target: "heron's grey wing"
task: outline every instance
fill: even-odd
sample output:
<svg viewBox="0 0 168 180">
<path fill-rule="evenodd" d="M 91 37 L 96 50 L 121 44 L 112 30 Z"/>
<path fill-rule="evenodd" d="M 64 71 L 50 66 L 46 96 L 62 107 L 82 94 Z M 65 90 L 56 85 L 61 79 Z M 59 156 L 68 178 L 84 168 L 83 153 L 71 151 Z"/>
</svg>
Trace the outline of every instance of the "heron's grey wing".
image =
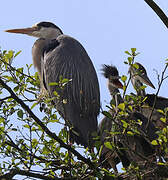
<svg viewBox="0 0 168 180">
<path fill-rule="evenodd" d="M 151 107 L 155 104 L 155 109 L 163 109 L 164 111 L 164 108 L 168 107 L 168 98 L 166 98 L 159 96 L 155 97 L 157 96 L 154 94 L 146 94 L 147 99 L 145 100 L 145 104 L 146 103 Z M 155 98 L 156 98 L 156 102 L 155 102 Z"/>
<path fill-rule="evenodd" d="M 57 108 L 70 122 L 70 123 L 80 131 L 82 131 L 82 136 L 88 136 L 87 134 L 92 132 L 97 129 L 97 115 L 99 114 L 100 104 L 100 99 L 99 86 L 97 76 L 93 65 L 88 55 L 82 45 L 76 40 L 68 36 L 62 35 L 57 38 L 55 43 L 56 45 L 54 49 L 54 40 L 52 46 L 50 45 L 48 46 L 52 47 L 50 51 L 48 48 L 48 52 L 44 53 L 43 62 L 44 60 L 45 79 L 47 88 L 52 96 L 54 91 L 58 90 L 58 86 L 49 86 L 49 83 L 54 82 L 58 82 L 60 77 L 61 76 L 72 81 L 65 86 L 63 93 L 63 97 L 68 101 L 64 104 L 64 108 Z M 58 103 L 57 99 L 55 103 Z"/>
</svg>

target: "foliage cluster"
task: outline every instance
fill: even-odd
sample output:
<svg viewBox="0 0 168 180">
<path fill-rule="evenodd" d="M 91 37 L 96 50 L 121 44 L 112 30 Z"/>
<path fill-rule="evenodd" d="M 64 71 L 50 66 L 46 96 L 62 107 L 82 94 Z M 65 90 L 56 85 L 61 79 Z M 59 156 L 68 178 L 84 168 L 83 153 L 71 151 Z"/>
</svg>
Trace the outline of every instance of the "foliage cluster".
<svg viewBox="0 0 168 180">
<path fill-rule="evenodd" d="M 66 126 L 57 113 L 52 103 L 52 99 L 48 97 L 47 93 L 42 92 L 39 95 L 40 87 L 40 81 L 37 73 L 32 74 L 32 65 L 26 65 L 26 69 L 22 68 L 17 68 L 12 65 L 12 62 L 20 52 L 16 53 L 12 51 L 0 51 L 0 139 L 0 154 L 1 158 L 0 167 L 0 178 L 12 179 L 16 175 L 20 175 L 27 178 L 50 179 L 108 179 L 128 179 L 129 176 L 135 179 L 144 177 L 144 174 L 159 174 L 161 166 L 163 172 L 167 165 L 168 128 L 166 122 L 168 108 L 157 111 L 164 116 L 159 120 L 164 123 L 164 128 L 157 130 L 158 138 L 153 138 L 151 143 L 149 135 L 142 130 L 142 121 L 138 119 L 135 120 L 128 117 L 130 114 L 135 112 L 141 107 L 145 100 L 141 97 L 125 94 L 130 80 L 126 75 L 121 77 L 124 84 L 124 91 L 123 96 L 125 101 L 117 106 L 117 113 L 114 116 L 108 111 L 101 112 L 115 124 L 106 138 L 105 144 L 101 144 L 99 136 L 96 140 L 96 147 L 95 152 L 90 152 L 86 149 L 75 144 L 72 147 L 68 142 L 68 135 Z M 123 168 L 124 173 L 117 173 L 111 168 L 104 168 L 103 163 L 109 159 L 100 160 L 102 147 L 105 146 L 112 154 L 112 159 L 115 159 L 117 152 L 123 150 L 119 148 L 113 140 L 115 136 L 123 137 L 126 145 L 124 146 L 125 155 L 129 157 L 131 156 L 134 161 L 128 168 Z M 158 160 L 148 158 L 129 145 L 130 137 L 133 144 L 135 136 L 146 138 L 155 152 L 154 155 Z M 135 48 L 131 48 L 131 52 L 125 51 L 129 57 L 125 63 L 130 66 L 134 66 L 134 58 L 138 55 Z M 60 88 L 63 88 L 69 80 L 60 78 Z M 116 111 L 116 108 L 111 100 L 111 104 L 107 107 L 112 111 Z M 164 74 L 160 81 L 160 87 L 165 78 Z M 55 134 L 56 130 L 59 133 Z M 148 169 L 146 166 L 148 163 Z"/>
</svg>

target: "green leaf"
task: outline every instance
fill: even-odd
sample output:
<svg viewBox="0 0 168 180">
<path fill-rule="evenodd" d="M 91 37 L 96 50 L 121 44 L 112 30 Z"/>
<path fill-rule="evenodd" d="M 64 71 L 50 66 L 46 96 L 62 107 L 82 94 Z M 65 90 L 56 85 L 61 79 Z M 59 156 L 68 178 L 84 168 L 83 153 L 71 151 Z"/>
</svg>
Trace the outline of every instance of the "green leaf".
<svg viewBox="0 0 168 180">
<path fill-rule="evenodd" d="M 0 117 L 0 123 L 3 123 L 5 120 L 3 117 Z"/>
<path fill-rule="evenodd" d="M 33 91 L 38 91 L 38 89 L 33 87 L 29 87 L 31 88 L 26 88 Z"/>
<path fill-rule="evenodd" d="M 158 142 L 155 140 L 154 140 L 150 143 L 153 145 L 158 145 Z"/>
<path fill-rule="evenodd" d="M 62 80 L 62 83 L 66 83 L 69 82 L 69 79 L 65 78 Z"/>
<path fill-rule="evenodd" d="M 37 139 L 33 138 L 32 141 L 32 147 L 35 148 L 38 144 L 38 143 Z"/>
<path fill-rule="evenodd" d="M 132 64 L 133 59 L 131 58 L 133 57 L 129 57 L 127 58 L 130 65 L 131 64 Z"/>
<path fill-rule="evenodd" d="M 134 68 L 139 69 L 139 65 L 135 63 L 135 64 L 132 65 Z"/>
<path fill-rule="evenodd" d="M 24 127 L 30 129 L 30 126 L 27 124 L 23 125 Z"/>
<path fill-rule="evenodd" d="M 156 164 L 163 166 L 168 165 L 165 163 L 159 162 Z"/>
<path fill-rule="evenodd" d="M 22 73 L 23 73 L 23 66 L 22 68 L 19 68 L 16 70 Z"/>
<path fill-rule="evenodd" d="M 103 146 L 104 145 L 101 145 L 99 151 L 99 157 L 100 157 L 102 152 Z"/>
<path fill-rule="evenodd" d="M 125 93 L 126 89 L 126 85 L 123 86 L 123 90 Z"/>
<path fill-rule="evenodd" d="M 109 118 L 112 118 L 112 115 L 107 111 L 103 111 L 102 114 Z"/>
<path fill-rule="evenodd" d="M 10 50 L 9 50 L 7 54 L 6 53 L 6 57 L 9 59 L 12 59 L 13 57 L 14 51 Z"/>
<path fill-rule="evenodd" d="M 118 106 L 118 108 L 122 110 L 123 112 L 125 109 L 125 104 L 124 103 L 120 103 Z"/>
<path fill-rule="evenodd" d="M 128 123 L 126 121 L 122 120 L 120 121 L 123 123 L 123 127 L 126 128 L 128 127 Z"/>
<path fill-rule="evenodd" d="M 32 109 L 39 103 L 35 103 L 31 106 L 31 110 Z"/>
<path fill-rule="evenodd" d="M 142 85 L 139 89 L 144 90 L 147 86 L 146 85 Z"/>
<path fill-rule="evenodd" d="M 49 86 L 58 86 L 60 84 L 57 82 L 53 82 L 49 83 Z"/>
<path fill-rule="evenodd" d="M 19 90 L 19 86 L 17 84 L 16 88 L 15 86 L 13 90 L 16 92 Z"/>
<path fill-rule="evenodd" d="M 124 83 L 127 79 L 127 76 L 123 75 L 121 78 L 121 79 Z"/>
<path fill-rule="evenodd" d="M 16 53 L 15 52 L 14 58 L 20 54 L 21 52 L 21 50 L 19 51 Z"/>
<path fill-rule="evenodd" d="M 125 51 L 125 53 L 131 56 L 133 56 L 127 51 Z"/>
<path fill-rule="evenodd" d="M 52 118 L 49 122 L 53 123 L 58 122 L 60 121 L 56 119 L 53 120 Z"/>
<path fill-rule="evenodd" d="M 105 142 L 104 144 L 107 148 L 112 150 L 113 148 L 110 142 Z"/>
<path fill-rule="evenodd" d="M 129 105 L 128 107 L 132 112 L 133 110 L 133 109 L 131 105 Z"/>
<path fill-rule="evenodd" d="M 53 94 L 57 97 L 59 97 L 59 95 L 57 91 L 54 91 Z"/>
<path fill-rule="evenodd" d="M 131 48 L 132 54 L 136 52 L 136 48 Z"/>
<path fill-rule="evenodd" d="M 166 118 L 161 117 L 160 120 L 165 123 L 166 123 Z"/>
<path fill-rule="evenodd" d="M 134 133 L 130 131 L 128 131 L 127 134 L 131 136 L 134 136 Z"/>
<path fill-rule="evenodd" d="M 158 112 L 164 115 L 164 111 L 160 109 L 157 109 L 157 113 Z"/>
<path fill-rule="evenodd" d="M 141 127 L 142 123 L 142 122 L 139 118 L 137 121 L 137 125 L 138 123 Z"/>
<path fill-rule="evenodd" d="M 20 110 L 17 112 L 17 116 L 22 119 L 23 117 L 23 112 L 24 111 Z"/>
</svg>

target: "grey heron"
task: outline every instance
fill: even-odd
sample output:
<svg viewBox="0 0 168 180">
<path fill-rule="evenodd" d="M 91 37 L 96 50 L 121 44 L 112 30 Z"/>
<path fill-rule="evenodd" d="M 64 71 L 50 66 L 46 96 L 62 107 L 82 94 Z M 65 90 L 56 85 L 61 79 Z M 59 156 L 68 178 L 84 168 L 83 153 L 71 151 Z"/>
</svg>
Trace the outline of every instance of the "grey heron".
<svg viewBox="0 0 168 180">
<path fill-rule="evenodd" d="M 70 133 L 71 140 L 75 141 L 77 144 L 81 144 L 85 146 L 92 146 L 93 143 L 92 136 L 97 130 L 97 117 L 99 113 L 100 109 L 100 97 L 98 80 L 96 72 L 91 60 L 83 46 L 75 39 L 67 35 L 64 35 L 62 31 L 59 27 L 54 24 L 50 22 L 40 22 L 31 27 L 27 28 L 19 29 L 14 29 L 6 30 L 6 32 L 12 33 L 16 33 L 25 34 L 39 38 L 35 42 L 32 49 L 33 63 L 36 68 L 37 68 L 42 86 L 48 91 L 51 97 L 55 97 L 54 95 L 54 91 L 59 91 L 57 92 L 61 98 L 55 98 L 54 101 L 56 108 L 61 115 L 65 120 L 66 123 L 70 125 L 72 129 Z M 72 81 L 67 83 L 67 84 L 61 92 L 56 84 L 51 86 L 50 87 L 50 83 L 59 82 L 61 76 Z M 65 101 L 63 102 L 62 97 Z"/>
<path fill-rule="evenodd" d="M 118 134 L 114 135 L 113 140 L 110 138 L 109 140 L 110 134 L 110 133 L 115 125 L 115 124 L 111 118 L 105 117 L 104 117 L 99 125 L 99 129 L 101 141 L 103 145 L 102 152 L 100 157 L 102 161 L 105 159 L 107 159 L 108 164 L 105 164 L 105 166 L 109 166 L 116 170 L 116 164 L 117 164 L 121 161 L 124 167 L 128 167 L 131 162 L 133 161 L 138 163 L 141 159 L 137 154 L 132 151 L 131 152 L 128 148 L 129 145 L 129 148 L 146 157 L 152 156 L 154 153 L 154 149 L 145 137 L 139 135 L 129 136 L 126 139 L 126 136 Z M 103 73 L 104 77 L 108 79 L 108 88 L 112 97 L 113 100 L 114 98 L 116 109 L 118 105 L 119 104 L 124 102 L 118 89 L 123 87 L 119 80 L 120 77 L 118 71 L 116 67 L 107 65 L 103 65 Z M 136 120 L 140 120 L 142 121 L 142 125 L 137 128 L 142 131 L 148 137 L 150 141 L 156 138 L 158 136 L 155 134 L 157 129 L 156 129 L 152 122 L 149 123 L 151 125 L 147 128 L 146 129 L 146 124 L 148 123 L 148 119 L 140 113 L 135 111 L 136 112 L 131 112 L 127 111 L 128 115 L 126 120 Z M 112 141 L 119 147 L 112 150 L 109 149 L 103 144 L 107 141 Z M 112 119 L 115 115 L 119 111 L 115 111 L 109 110 L 109 112 L 112 116 Z M 121 124 L 119 132 L 121 130 Z M 119 125 L 120 121 L 118 121 Z"/>
</svg>

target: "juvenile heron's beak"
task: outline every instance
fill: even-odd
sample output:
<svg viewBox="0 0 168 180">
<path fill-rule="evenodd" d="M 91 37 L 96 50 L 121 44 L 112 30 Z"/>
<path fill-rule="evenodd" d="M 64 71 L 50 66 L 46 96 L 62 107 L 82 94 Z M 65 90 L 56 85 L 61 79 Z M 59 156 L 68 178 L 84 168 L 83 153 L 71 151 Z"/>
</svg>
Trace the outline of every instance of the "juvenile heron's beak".
<svg viewBox="0 0 168 180">
<path fill-rule="evenodd" d="M 17 33 L 22 34 L 32 35 L 34 31 L 37 31 L 37 27 L 32 27 L 30 28 L 16 29 L 5 30 L 5 32 L 13 33 Z"/>
<path fill-rule="evenodd" d="M 141 80 L 140 81 L 147 85 L 148 85 L 154 89 L 155 89 L 155 87 L 150 80 L 147 75 L 139 75 L 139 77 Z"/>
<path fill-rule="evenodd" d="M 115 86 L 116 87 L 120 89 L 123 89 L 123 85 L 122 84 L 119 80 L 120 79 L 115 79 L 113 80 L 112 81 L 112 82 Z"/>
</svg>

